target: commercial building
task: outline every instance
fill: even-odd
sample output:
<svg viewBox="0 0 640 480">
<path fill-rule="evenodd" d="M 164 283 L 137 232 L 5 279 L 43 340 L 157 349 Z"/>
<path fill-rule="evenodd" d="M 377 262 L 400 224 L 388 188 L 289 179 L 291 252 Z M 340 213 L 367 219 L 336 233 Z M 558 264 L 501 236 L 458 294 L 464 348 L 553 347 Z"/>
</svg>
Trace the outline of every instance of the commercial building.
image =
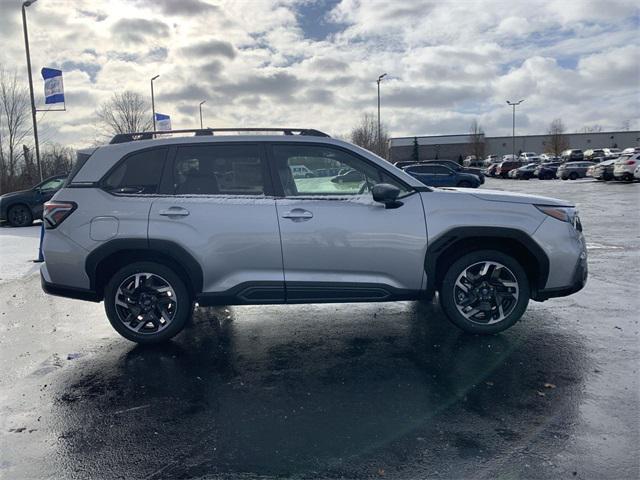
<svg viewBox="0 0 640 480">
<path fill-rule="evenodd" d="M 414 148 L 414 138 L 418 142 L 419 159 L 457 159 L 471 154 L 471 147 L 469 134 L 452 135 L 396 137 L 389 140 L 390 161 L 394 162 L 412 159 Z M 640 131 L 615 131 L 611 132 L 581 133 L 570 133 L 564 135 L 569 148 L 586 150 L 592 148 L 609 148 L 614 147 L 621 148 L 640 146 Z M 539 153 L 549 151 L 550 143 L 550 135 L 521 135 L 515 137 L 515 152 L 533 151 Z M 482 134 L 478 139 L 479 143 L 483 144 L 485 156 L 491 154 L 500 156 L 512 153 L 513 145 L 513 136 L 489 137 Z"/>
</svg>

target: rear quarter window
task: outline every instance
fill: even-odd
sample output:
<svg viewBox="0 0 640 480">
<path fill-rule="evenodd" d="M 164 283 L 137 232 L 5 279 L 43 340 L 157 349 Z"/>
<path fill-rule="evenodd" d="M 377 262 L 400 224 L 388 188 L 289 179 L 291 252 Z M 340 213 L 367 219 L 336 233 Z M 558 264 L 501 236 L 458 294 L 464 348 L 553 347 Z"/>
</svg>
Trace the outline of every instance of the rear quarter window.
<svg viewBox="0 0 640 480">
<path fill-rule="evenodd" d="M 107 174 L 102 183 L 102 187 L 108 192 L 116 194 L 156 194 L 158 191 L 167 154 L 167 148 L 157 148 L 133 153 L 128 155 L 111 171 Z"/>
</svg>

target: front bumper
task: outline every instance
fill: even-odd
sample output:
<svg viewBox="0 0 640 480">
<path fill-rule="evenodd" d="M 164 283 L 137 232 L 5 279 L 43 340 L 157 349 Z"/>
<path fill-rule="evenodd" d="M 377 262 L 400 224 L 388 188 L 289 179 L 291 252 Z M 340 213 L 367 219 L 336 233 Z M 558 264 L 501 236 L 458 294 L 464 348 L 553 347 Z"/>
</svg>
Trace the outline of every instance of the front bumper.
<svg viewBox="0 0 640 480">
<path fill-rule="evenodd" d="M 555 288 L 539 290 L 532 299 L 538 301 L 543 301 L 551 298 L 567 296 L 580 291 L 586 285 L 588 274 L 588 265 L 586 252 L 583 252 L 580 257 L 574 270 L 571 285 Z"/>
</svg>

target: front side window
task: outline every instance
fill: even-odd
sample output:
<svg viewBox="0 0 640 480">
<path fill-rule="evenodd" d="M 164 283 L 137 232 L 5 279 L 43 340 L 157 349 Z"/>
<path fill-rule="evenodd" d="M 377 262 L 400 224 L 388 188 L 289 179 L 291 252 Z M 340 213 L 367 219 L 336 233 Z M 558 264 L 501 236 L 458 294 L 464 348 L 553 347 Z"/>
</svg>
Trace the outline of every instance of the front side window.
<svg viewBox="0 0 640 480">
<path fill-rule="evenodd" d="M 156 148 L 131 154 L 109 174 L 103 184 L 103 186 L 107 191 L 117 194 L 157 194 L 167 152 L 167 148 Z"/>
<path fill-rule="evenodd" d="M 354 155 L 339 149 L 323 146 L 295 145 L 273 145 L 273 152 L 277 171 L 285 192 L 285 196 L 351 196 L 369 193 L 374 185 L 381 183 L 390 183 L 401 189 L 401 195 L 406 194 L 410 191 L 390 176 L 373 165 Z"/>
<path fill-rule="evenodd" d="M 233 195 L 263 195 L 265 191 L 264 182 L 264 166 L 259 147 L 255 145 L 208 145 L 179 147 L 174 164 L 174 190 L 176 194 L 189 194 L 212 195 L 222 194 Z"/>
</svg>

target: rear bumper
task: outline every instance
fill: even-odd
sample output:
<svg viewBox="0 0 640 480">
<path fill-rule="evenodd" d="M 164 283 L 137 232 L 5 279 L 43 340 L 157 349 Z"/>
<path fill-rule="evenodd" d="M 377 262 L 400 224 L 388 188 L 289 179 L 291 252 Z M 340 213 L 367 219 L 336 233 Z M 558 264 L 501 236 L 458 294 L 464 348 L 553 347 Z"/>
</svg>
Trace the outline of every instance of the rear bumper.
<svg viewBox="0 0 640 480">
<path fill-rule="evenodd" d="M 566 286 L 540 290 L 532 298 L 537 301 L 543 301 L 551 298 L 567 296 L 580 291 L 586 285 L 588 274 L 587 254 L 579 256 L 580 257 L 574 271 L 571 284 Z"/>
<path fill-rule="evenodd" d="M 44 292 L 51 295 L 94 302 L 100 302 L 101 300 L 95 291 L 56 284 L 46 280 L 45 277 L 44 269 L 41 269 L 41 285 Z"/>
</svg>

